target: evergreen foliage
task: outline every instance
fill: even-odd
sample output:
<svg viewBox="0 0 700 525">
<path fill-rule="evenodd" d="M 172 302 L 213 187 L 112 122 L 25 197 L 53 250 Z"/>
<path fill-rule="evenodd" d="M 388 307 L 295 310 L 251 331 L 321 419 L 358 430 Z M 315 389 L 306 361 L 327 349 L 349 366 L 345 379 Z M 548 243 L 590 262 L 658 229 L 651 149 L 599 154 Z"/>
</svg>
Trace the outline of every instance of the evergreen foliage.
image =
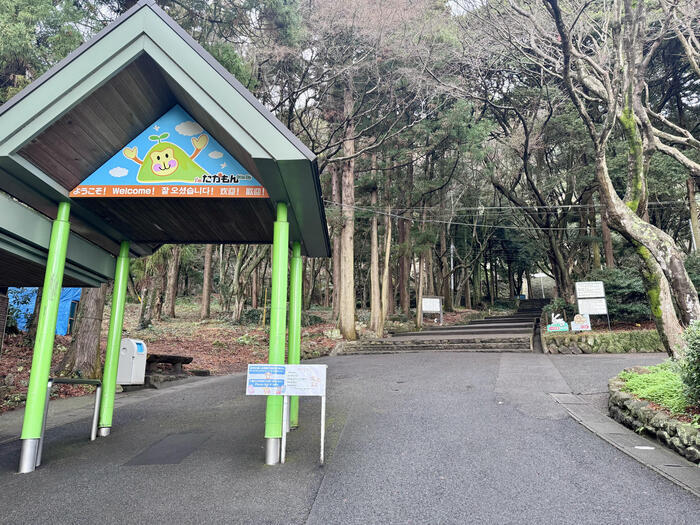
<svg viewBox="0 0 700 525">
<path fill-rule="evenodd" d="M 619 377 L 625 381 L 624 390 L 633 394 L 640 398 L 653 402 L 667 409 L 674 414 L 684 413 L 689 403 L 684 393 L 683 385 L 677 364 L 670 360 L 661 364 L 647 368 L 648 373 L 639 373 L 631 371 L 623 371 Z"/>
<path fill-rule="evenodd" d="M 684 336 L 686 347 L 685 355 L 681 365 L 681 375 L 685 388 L 686 395 L 691 402 L 700 407 L 700 321 L 695 320 L 685 331 Z"/>
</svg>

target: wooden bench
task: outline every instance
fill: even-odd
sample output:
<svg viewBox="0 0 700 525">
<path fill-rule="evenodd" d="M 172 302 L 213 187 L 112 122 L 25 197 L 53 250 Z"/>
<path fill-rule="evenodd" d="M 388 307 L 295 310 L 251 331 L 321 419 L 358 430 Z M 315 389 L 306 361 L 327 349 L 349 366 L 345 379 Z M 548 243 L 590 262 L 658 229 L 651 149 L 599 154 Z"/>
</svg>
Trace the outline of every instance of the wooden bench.
<svg viewBox="0 0 700 525">
<path fill-rule="evenodd" d="M 185 356 L 162 354 L 149 354 L 147 358 L 147 371 L 150 373 L 158 373 L 157 365 L 162 364 L 168 364 L 172 366 L 172 373 L 179 375 L 183 373 L 182 366 L 190 363 L 193 361 L 193 357 Z"/>
</svg>

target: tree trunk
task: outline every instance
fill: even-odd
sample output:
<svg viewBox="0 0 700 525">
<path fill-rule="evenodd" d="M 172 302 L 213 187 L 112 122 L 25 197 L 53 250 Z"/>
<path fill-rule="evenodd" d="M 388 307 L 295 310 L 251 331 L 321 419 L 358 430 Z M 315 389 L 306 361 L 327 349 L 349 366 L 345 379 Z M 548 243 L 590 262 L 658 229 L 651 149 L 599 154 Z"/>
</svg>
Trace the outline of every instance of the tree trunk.
<svg viewBox="0 0 700 525">
<path fill-rule="evenodd" d="M 515 288 L 514 275 L 512 267 L 512 261 L 508 260 L 507 263 L 508 278 L 509 292 L 509 298 L 511 299 L 515 297 Z"/>
<path fill-rule="evenodd" d="M 70 376 L 78 374 L 80 377 L 93 378 L 99 377 L 101 369 L 100 348 L 101 329 L 104 312 L 107 284 L 103 283 L 99 288 L 83 288 L 74 328 L 72 341 L 68 350 L 57 368 L 57 372 L 61 372 Z"/>
<path fill-rule="evenodd" d="M 689 208 L 691 232 L 691 238 L 693 242 L 693 250 L 697 250 L 700 245 L 700 226 L 698 216 L 698 209 L 695 197 L 696 192 L 694 179 L 691 175 L 686 181 L 688 201 L 689 201 Z"/>
<path fill-rule="evenodd" d="M 591 245 L 593 268 L 595 270 L 600 270 L 602 266 L 601 261 L 600 243 L 599 243 L 597 235 L 596 212 L 593 205 L 589 213 L 590 233 L 591 238 L 593 238 Z M 590 201 L 592 206 L 592 201 Z"/>
<path fill-rule="evenodd" d="M 408 317 L 410 310 L 410 290 L 409 286 L 410 272 L 410 260 L 408 253 L 410 249 L 408 245 L 409 231 L 408 221 L 402 217 L 398 219 L 398 240 L 400 247 L 398 280 L 399 294 L 399 305 L 400 311 Z"/>
<path fill-rule="evenodd" d="M 482 299 L 482 290 L 481 269 L 481 265 L 478 259 L 476 260 L 472 273 L 474 281 L 473 295 L 474 299 L 473 302 L 473 306 L 477 306 L 481 303 Z"/>
<path fill-rule="evenodd" d="M 253 275 L 251 281 L 251 305 L 253 309 L 258 309 L 258 266 L 253 271 Z"/>
<path fill-rule="evenodd" d="M 332 260 L 333 288 L 332 293 L 333 315 L 334 319 L 338 319 L 340 306 L 340 287 L 341 279 L 340 275 L 341 267 L 340 259 L 341 255 L 341 240 L 340 240 L 342 229 L 341 225 L 340 230 L 336 227 L 333 228 L 332 243 Z M 338 205 L 342 203 L 342 193 L 340 189 L 340 173 L 335 165 L 331 165 L 330 170 L 331 170 L 332 192 L 332 201 Z M 342 217 L 342 207 L 339 207 L 340 212 Z"/>
<path fill-rule="evenodd" d="M 40 285 L 37 290 L 33 312 L 31 316 L 28 328 L 28 332 L 27 337 L 33 344 L 34 340 L 35 342 L 38 325 L 38 321 L 41 302 L 43 294 L 43 289 Z"/>
<path fill-rule="evenodd" d="M 470 277 L 467 271 L 465 270 L 466 277 L 464 285 L 465 308 L 472 309 L 472 294 L 470 284 Z"/>
<path fill-rule="evenodd" d="M 401 311 L 410 319 L 410 273 L 412 257 L 412 252 L 410 240 L 410 231 L 411 227 L 409 219 L 404 218 L 405 214 L 410 212 L 404 211 L 401 218 L 398 221 L 400 251 L 399 268 L 399 299 Z M 406 187 L 404 191 L 404 205 L 407 210 L 411 205 L 411 196 L 413 185 L 413 161 L 407 166 L 407 176 Z"/>
<path fill-rule="evenodd" d="M 422 302 L 424 282 L 424 264 L 425 258 L 423 249 L 419 255 L 418 272 L 418 281 L 416 295 L 416 316 L 415 323 L 417 328 L 421 330 L 423 323 L 423 319 Z"/>
<path fill-rule="evenodd" d="M 370 244 L 370 286 L 371 290 L 370 297 L 370 318 L 369 329 L 376 332 L 380 323 L 381 311 L 381 293 L 380 286 L 378 244 L 378 219 L 376 214 L 373 214 L 371 219 Z M 373 209 L 377 204 L 377 187 L 372 190 L 370 197 L 370 202 Z M 376 155 L 372 155 L 372 160 L 376 169 Z"/>
<path fill-rule="evenodd" d="M 212 262 L 213 244 L 205 244 L 204 261 L 202 296 L 200 314 L 200 320 L 207 319 L 210 317 L 210 311 L 212 279 Z"/>
<path fill-rule="evenodd" d="M 612 238 L 611 233 L 608 222 L 605 216 L 605 209 L 601 213 L 601 229 L 603 241 L 604 254 L 605 258 L 606 267 L 610 268 L 614 268 L 615 266 Z"/>
<path fill-rule="evenodd" d="M 167 285 L 167 276 L 164 272 L 160 280 L 160 285 L 157 289 L 157 293 L 154 308 L 155 306 L 155 317 L 157 321 L 162 321 L 162 314 L 164 303 L 165 296 L 165 292 Z"/>
<path fill-rule="evenodd" d="M 350 78 L 344 88 L 344 115 L 347 121 L 343 146 L 343 155 L 350 158 L 343 163 L 341 184 L 342 202 L 342 221 L 340 259 L 340 290 L 339 329 L 344 338 L 348 340 L 353 340 L 357 339 L 355 328 L 355 304 L 354 259 L 354 160 L 353 156 L 355 152 L 353 113 L 353 92 Z"/>
<path fill-rule="evenodd" d="M 393 303 L 392 281 L 390 273 L 390 258 L 392 231 L 391 212 L 391 207 L 387 204 L 386 210 L 385 221 L 384 258 L 382 276 L 381 301 L 381 315 L 375 332 L 377 337 L 383 337 L 384 326 L 387 316 L 391 312 L 390 308 Z M 387 196 L 387 202 L 389 201 Z"/>
<path fill-rule="evenodd" d="M 171 257 L 168 266 L 166 300 L 166 307 L 167 315 L 172 318 L 176 318 L 175 309 L 178 287 L 181 250 L 181 245 L 175 244 L 172 249 Z"/>
<path fill-rule="evenodd" d="M 596 160 L 596 172 L 600 187 L 601 197 L 606 203 L 607 220 L 616 230 L 632 243 L 641 259 L 644 268 L 643 275 L 652 313 L 660 335 L 668 353 L 673 357 L 678 357 L 682 347 L 682 325 L 700 317 L 700 306 L 697 293 L 684 267 L 682 255 L 670 236 L 642 219 L 619 198 L 613 187 L 607 171 L 607 163 L 604 151 L 599 151 Z M 676 317 L 673 298 L 681 315 L 680 320 Z"/>
<path fill-rule="evenodd" d="M 453 302 L 451 286 L 451 273 L 450 269 L 446 233 L 447 226 L 443 225 L 440 228 L 440 245 L 441 286 L 441 292 L 443 299 L 444 311 L 449 312 L 453 311 L 454 307 Z"/>
</svg>

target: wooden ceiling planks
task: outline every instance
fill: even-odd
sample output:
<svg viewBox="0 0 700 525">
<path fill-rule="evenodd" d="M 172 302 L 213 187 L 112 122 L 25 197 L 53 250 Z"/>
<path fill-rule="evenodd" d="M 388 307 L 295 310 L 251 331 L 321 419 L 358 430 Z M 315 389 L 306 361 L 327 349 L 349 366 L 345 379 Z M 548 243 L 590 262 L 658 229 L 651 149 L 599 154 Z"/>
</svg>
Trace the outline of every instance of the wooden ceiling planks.
<svg viewBox="0 0 700 525">
<path fill-rule="evenodd" d="M 159 198 L 120 198 L 98 199 L 83 199 L 82 204 L 124 233 L 131 241 L 154 244 L 195 242 L 228 243 L 233 239 L 240 243 L 270 243 L 272 239 L 273 221 L 272 207 L 267 199 L 249 199 L 181 198 L 177 199 Z"/>
<path fill-rule="evenodd" d="M 134 137 L 174 105 L 175 100 L 156 64 L 149 56 L 142 55 L 20 150 L 19 154 L 45 172 L 49 174 L 66 189 L 71 190 L 118 151 Z"/>
<path fill-rule="evenodd" d="M 13 255 L 12 253 L 0 250 L 0 267 L 2 270 L 0 273 L 0 286 L 4 287 L 21 286 L 43 286 L 45 275 L 45 266 L 29 260 Z M 86 283 L 79 281 L 66 273 L 63 280 L 63 287 L 81 287 L 86 285 Z"/>
</svg>

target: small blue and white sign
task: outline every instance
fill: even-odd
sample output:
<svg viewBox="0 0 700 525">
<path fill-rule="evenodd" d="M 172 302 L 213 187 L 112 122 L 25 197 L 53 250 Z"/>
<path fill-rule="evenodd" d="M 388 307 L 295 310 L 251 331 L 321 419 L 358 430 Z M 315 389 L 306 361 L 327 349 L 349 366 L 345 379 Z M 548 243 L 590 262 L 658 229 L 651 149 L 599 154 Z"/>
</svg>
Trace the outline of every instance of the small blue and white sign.
<svg viewBox="0 0 700 525">
<path fill-rule="evenodd" d="M 286 369 L 284 365 L 254 364 L 248 364 L 246 395 L 285 395 L 285 379 Z"/>
</svg>

